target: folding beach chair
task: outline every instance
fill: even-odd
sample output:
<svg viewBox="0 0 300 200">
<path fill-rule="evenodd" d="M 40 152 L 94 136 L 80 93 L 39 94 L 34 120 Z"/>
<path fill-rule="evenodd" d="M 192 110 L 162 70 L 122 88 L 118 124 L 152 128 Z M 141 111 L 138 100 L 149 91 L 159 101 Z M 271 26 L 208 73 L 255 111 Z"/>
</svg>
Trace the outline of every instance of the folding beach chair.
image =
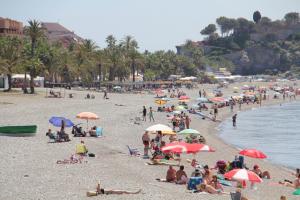
<svg viewBox="0 0 300 200">
<path fill-rule="evenodd" d="M 139 156 L 140 154 L 137 148 L 130 148 L 127 144 L 128 151 L 129 149 L 129 154 L 132 156 Z"/>
</svg>

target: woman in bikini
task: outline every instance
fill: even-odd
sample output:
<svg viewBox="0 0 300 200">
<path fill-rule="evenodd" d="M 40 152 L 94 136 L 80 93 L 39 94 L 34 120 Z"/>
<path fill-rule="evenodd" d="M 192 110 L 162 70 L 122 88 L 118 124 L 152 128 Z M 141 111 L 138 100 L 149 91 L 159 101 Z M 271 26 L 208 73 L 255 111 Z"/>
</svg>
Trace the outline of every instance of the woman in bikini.
<svg viewBox="0 0 300 200">
<path fill-rule="evenodd" d="M 100 182 L 98 182 L 98 184 L 96 188 L 96 192 L 88 192 L 87 195 L 90 196 L 95 196 L 104 194 L 108 195 L 111 194 L 119 194 L 117 195 L 126 194 L 137 194 L 141 192 L 141 189 L 140 189 L 136 191 L 119 190 L 109 189 L 105 189 L 100 187 Z"/>
</svg>

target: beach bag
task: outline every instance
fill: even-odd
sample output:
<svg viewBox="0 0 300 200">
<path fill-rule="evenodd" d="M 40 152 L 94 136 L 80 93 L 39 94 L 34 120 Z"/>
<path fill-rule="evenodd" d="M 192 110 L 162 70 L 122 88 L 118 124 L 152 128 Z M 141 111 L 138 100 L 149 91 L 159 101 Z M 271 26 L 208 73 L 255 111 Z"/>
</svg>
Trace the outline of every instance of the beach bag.
<svg viewBox="0 0 300 200">
<path fill-rule="evenodd" d="M 201 184 L 203 182 L 201 177 L 192 177 L 189 179 L 188 186 L 188 190 L 197 190 L 197 185 Z"/>
<path fill-rule="evenodd" d="M 97 127 L 96 130 L 96 136 L 99 137 L 103 136 L 103 128 L 101 127 Z"/>
<path fill-rule="evenodd" d="M 87 197 L 97 196 L 97 192 L 95 191 L 89 191 L 85 194 L 87 194 Z"/>
</svg>

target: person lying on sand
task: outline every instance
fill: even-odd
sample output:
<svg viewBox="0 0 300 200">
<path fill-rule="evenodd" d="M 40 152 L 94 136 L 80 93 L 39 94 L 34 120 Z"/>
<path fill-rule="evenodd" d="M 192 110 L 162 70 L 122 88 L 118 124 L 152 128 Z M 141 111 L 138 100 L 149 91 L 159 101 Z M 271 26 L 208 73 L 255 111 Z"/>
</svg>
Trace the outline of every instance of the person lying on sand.
<svg viewBox="0 0 300 200">
<path fill-rule="evenodd" d="M 270 179 L 271 177 L 270 178 L 270 173 L 267 171 L 262 172 L 259 167 L 258 165 L 254 165 L 253 170 L 252 171 L 257 174 L 260 178 L 265 178 Z"/>
<path fill-rule="evenodd" d="M 300 174 L 298 174 L 298 176 L 294 181 L 292 184 L 290 181 L 286 180 L 282 182 L 283 181 L 279 181 L 279 184 L 286 185 L 284 186 L 291 187 L 296 189 L 300 189 Z"/>
<path fill-rule="evenodd" d="M 217 176 L 215 174 L 214 176 L 213 174 L 212 179 L 209 184 L 211 186 L 215 189 L 217 190 L 224 191 L 224 190 L 222 186 L 218 180 Z"/>
<path fill-rule="evenodd" d="M 105 189 L 100 187 L 100 182 L 99 182 L 96 188 L 96 192 L 87 192 L 87 196 L 95 196 L 105 194 L 107 195 L 112 194 L 116 194 L 120 195 L 121 194 L 137 194 L 141 192 L 141 189 L 140 189 L 136 191 L 119 190 L 109 189 Z"/>
<path fill-rule="evenodd" d="M 197 191 L 202 192 L 206 192 L 210 194 L 228 194 L 230 193 L 224 192 L 223 192 L 220 190 L 215 189 L 215 188 L 210 185 L 203 183 L 197 186 Z"/>
</svg>

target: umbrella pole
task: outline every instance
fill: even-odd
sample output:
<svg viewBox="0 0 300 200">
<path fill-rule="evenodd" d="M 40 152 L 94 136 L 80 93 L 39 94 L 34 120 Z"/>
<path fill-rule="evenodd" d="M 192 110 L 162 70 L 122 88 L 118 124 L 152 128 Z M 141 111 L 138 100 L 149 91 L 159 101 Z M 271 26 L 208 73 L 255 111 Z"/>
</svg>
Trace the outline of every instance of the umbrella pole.
<svg viewBox="0 0 300 200">
<path fill-rule="evenodd" d="M 88 130 L 88 118 L 87 120 L 87 132 Z"/>
</svg>

